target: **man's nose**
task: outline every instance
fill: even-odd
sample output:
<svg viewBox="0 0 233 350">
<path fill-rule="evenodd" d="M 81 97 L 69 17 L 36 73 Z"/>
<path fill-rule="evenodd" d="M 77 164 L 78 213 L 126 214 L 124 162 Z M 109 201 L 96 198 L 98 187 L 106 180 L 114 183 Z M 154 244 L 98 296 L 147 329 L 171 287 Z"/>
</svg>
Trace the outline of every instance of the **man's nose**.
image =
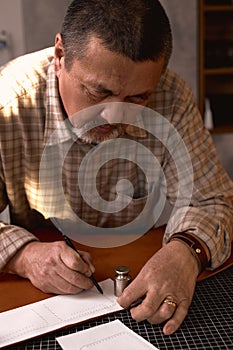
<svg viewBox="0 0 233 350">
<path fill-rule="evenodd" d="M 141 112 L 142 106 L 131 104 L 133 103 L 121 102 L 110 102 L 105 105 L 100 114 L 101 118 L 105 119 L 109 124 L 120 123 L 124 124 L 128 124 L 132 123 Z"/>
<path fill-rule="evenodd" d="M 125 109 L 124 103 L 120 102 L 108 102 L 101 112 L 100 116 L 104 119 L 110 124 L 120 123 L 124 123 Z"/>
</svg>

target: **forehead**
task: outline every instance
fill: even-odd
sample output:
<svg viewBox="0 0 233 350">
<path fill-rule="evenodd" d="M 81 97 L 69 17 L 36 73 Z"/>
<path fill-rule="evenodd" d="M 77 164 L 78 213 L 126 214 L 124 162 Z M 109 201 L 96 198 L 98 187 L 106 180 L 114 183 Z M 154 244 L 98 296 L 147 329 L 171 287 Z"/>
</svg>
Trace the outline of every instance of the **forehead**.
<svg viewBox="0 0 233 350">
<path fill-rule="evenodd" d="M 130 90 L 130 94 L 135 93 L 135 94 L 154 89 L 161 75 L 163 69 L 164 61 L 163 59 L 156 62 L 153 61 L 135 62 L 124 56 L 108 50 L 101 44 L 100 40 L 96 38 L 92 38 L 89 42 L 84 57 L 80 60 L 76 60 L 74 61 L 70 72 L 75 80 L 87 85 L 94 86 L 102 86 L 111 91 L 118 93 L 123 90 Z"/>
</svg>

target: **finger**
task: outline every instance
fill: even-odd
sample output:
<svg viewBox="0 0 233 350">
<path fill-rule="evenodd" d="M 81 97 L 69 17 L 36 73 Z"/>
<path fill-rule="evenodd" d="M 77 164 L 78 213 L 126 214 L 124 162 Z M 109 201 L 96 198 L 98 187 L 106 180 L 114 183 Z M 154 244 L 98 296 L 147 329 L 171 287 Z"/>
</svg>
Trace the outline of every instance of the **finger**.
<svg viewBox="0 0 233 350">
<path fill-rule="evenodd" d="M 78 272 L 73 270 L 69 268 L 64 264 L 62 260 L 58 260 L 56 265 L 50 269 L 41 269 L 40 273 L 32 276 L 31 280 L 34 285 L 38 288 L 45 292 L 49 293 L 64 294 L 75 294 L 80 292 L 81 290 L 91 288 L 93 285 L 92 281 L 87 277 Z"/>
<path fill-rule="evenodd" d="M 174 313 L 176 310 L 176 305 L 174 308 L 174 306 L 170 304 L 170 305 L 163 302 L 156 312 L 149 318 L 147 318 L 148 322 L 149 322 L 152 324 L 159 324 L 171 318 Z"/>
<path fill-rule="evenodd" d="M 135 279 L 134 281 L 130 283 L 130 285 L 125 288 L 121 296 L 119 298 L 118 296 L 117 302 L 124 308 L 128 308 L 141 297 L 143 297 L 144 296 L 146 292 L 145 287 L 141 282 L 139 282 Z"/>
<path fill-rule="evenodd" d="M 163 331 L 165 335 L 169 335 L 173 333 L 180 327 L 184 320 L 188 312 L 188 310 L 190 303 L 183 301 L 178 305 L 176 310 L 171 319 L 167 321 L 163 328 Z"/>
<path fill-rule="evenodd" d="M 41 273 L 31 275 L 30 280 L 34 286 L 46 293 L 63 294 L 74 294 L 78 293 L 85 288 L 79 283 L 74 284 L 64 278 L 64 270 L 62 266 L 58 266 L 60 267 L 55 269 L 57 270 L 52 269 L 48 271 L 45 273 L 39 274 Z M 61 275 L 58 274 L 57 271 L 61 271 Z M 65 275 L 66 273 L 67 268 L 65 268 Z"/>
<path fill-rule="evenodd" d="M 76 271 L 79 269 L 75 269 L 71 268 L 65 264 L 61 256 L 61 261 L 60 268 L 56 270 L 57 274 L 61 277 L 67 282 L 75 287 L 78 287 L 82 289 L 87 289 L 93 286 L 93 284 L 89 277 L 90 275 L 88 276 L 80 271 Z M 81 263 L 83 263 L 82 259 L 81 258 Z"/>
<path fill-rule="evenodd" d="M 95 271 L 95 267 L 94 267 L 91 255 L 87 252 L 81 251 L 79 251 L 79 253 L 82 258 L 88 265 L 91 270 L 92 273 L 96 272 Z"/>
<path fill-rule="evenodd" d="M 78 272 L 70 270 L 69 270 L 64 273 L 64 271 L 60 270 L 58 274 L 58 276 L 62 279 L 62 283 L 60 283 L 59 288 L 64 292 L 62 293 L 73 294 L 78 292 L 81 290 L 85 290 L 91 288 L 93 285 L 92 281 L 87 277 Z"/>
<path fill-rule="evenodd" d="M 84 275 L 88 277 L 90 277 L 92 273 L 92 271 L 90 267 L 82 258 L 80 254 L 69 247 L 68 246 L 64 246 L 66 247 L 62 250 L 60 257 L 63 263 L 70 269 L 74 271 L 77 271 Z"/>
<path fill-rule="evenodd" d="M 76 294 L 82 291 L 84 289 L 76 285 L 74 285 L 65 280 L 62 276 L 56 275 L 55 274 L 52 280 L 43 281 L 45 282 L 37 287 L 41 289 L 42 291 L 46 293 L 63 294 Z"/>
<path fill-rule="evenodd" d="M 136 307 L 135 307 L 130 310 L 132 318 L 136 320 L 138 322 L 148 319 L 152 318 L 154 314 L 158 311 L 160 304 L 160 302 L 154 298 L 154 293 L 147 293 L 146 297 L 142 302 L 141 304 Z"/>
</svg>

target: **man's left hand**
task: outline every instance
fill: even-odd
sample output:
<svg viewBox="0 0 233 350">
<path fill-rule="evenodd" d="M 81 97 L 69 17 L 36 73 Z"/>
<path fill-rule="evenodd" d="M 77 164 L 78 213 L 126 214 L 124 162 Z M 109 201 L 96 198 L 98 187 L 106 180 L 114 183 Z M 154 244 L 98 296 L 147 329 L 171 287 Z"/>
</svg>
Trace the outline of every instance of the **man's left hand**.
<svg viewBox="0 0 233 350">
<path fill-rule="evenodd" d="M 137 321 L 147 320 L 153 324 L 158 324 L 167 321 L 163 328 L 164 334 L 168 335 L 173 333 L 179 328 L 187 314 L 194 293 L 198 271 L 198 265 L 196 260 L 184 243 L 176 241 L 172 241 L 155 253 L 144 266 L 136 277 L 118 299 L 119 304 L 125 308 L 129 308 L 137 300 L 143 297 L 143 301 L 140 305 L 131 308 L 131 316 Z"/>
</svg>

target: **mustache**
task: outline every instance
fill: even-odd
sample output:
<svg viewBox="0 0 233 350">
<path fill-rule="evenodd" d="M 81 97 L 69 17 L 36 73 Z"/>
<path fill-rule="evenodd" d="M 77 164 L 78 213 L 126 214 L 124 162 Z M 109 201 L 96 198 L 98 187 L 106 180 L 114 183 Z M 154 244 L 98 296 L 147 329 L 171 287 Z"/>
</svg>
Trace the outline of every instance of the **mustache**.
<svg viewBox="0 0 233 350">
<path fill-rule="evenodd" d="M 95 127 L 103 125 L 109 125 L 114 129 L 118 128 L 126 124 L 121 123 L 108 123 L 105 119 L 100 116 L 98 116 L 94 118 L 94 119 L 86 121 L 83 120 L 75 121 L 75 123 L 72 122 L 72 119 L 71 121 L 73 128 L 72 127 L 74 133 L 79 137 L 81 137 L 83 134 L 88 132 L 95 128 Z"/>
</svg>

